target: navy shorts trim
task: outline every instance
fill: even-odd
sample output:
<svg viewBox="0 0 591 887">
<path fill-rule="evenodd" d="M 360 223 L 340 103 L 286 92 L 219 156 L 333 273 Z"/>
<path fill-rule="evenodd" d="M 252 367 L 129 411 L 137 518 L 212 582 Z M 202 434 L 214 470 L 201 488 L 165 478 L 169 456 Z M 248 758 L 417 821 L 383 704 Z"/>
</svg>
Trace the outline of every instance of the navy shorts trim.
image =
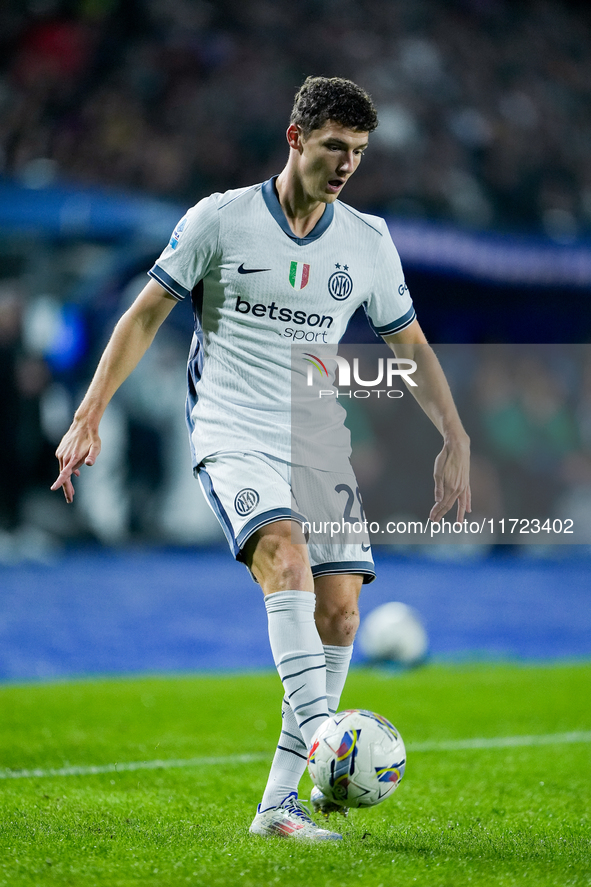
<svg viewBox="0 0 591 887">
<path fill-rule="evenodd" d="M 240 551 L 240 547 L 234 534 L 231 522 L 219 498 L 214 490 L 212 481 L 206 470 L 202 467 L 197 467 L 196 473 L 200 480 L 205 495 L 221 526 L 235 558 L 238 558 Z"/>
<path fill-rule="evenodd" d="M 364 576 L 363 583 L 366 584 L 372 582 L 376 577 L 375 569 L 372 561 L 343 561 L 339 562 L 328 562 L 314 566 L 312 566 L 312 573 L 314 578 L 324 575 L 341 574 L 359 574 Z"/>
<path fill-rule="evenodd" d="M 306 520 L 303 516 L 289 508 L 277 508 L 258 514 L 245 524 L 238 534 L 236 541 L 239 549 L 242 549 L 250 537 L 260 528 L 270 523 L 280 520 L 292 520 L 301 524 Z M 240 555 L 236 555 L 237 559 L 241 560 Z"/>
</svg>

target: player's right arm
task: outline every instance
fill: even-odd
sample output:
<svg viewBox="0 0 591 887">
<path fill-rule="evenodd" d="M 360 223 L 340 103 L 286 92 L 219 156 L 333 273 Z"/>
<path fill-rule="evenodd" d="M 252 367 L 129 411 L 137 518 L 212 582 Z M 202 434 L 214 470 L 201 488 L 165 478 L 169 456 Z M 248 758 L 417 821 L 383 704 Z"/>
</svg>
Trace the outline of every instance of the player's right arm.
<svg viewBox="0 0 591 887">
<path fill-rule="evenodd" d="M 154 280 L 150 280 L 131 306 L 119 320 L 105 349 L 84 399 L 76 411 L 73 421 L 56 450 L 60 471 L 59 476 L 51 487 L 54 492 L 62 486 L 67 503 L 71 503 L 74 495 L 72 476 L 78 476 L 81 465 L 92 466 L 100 452 L 99 424 L 106 408 L 113 395 L 137 365 L 151 344 L 158 330 L 176 303 L 175 299 Z"/>
</svg>

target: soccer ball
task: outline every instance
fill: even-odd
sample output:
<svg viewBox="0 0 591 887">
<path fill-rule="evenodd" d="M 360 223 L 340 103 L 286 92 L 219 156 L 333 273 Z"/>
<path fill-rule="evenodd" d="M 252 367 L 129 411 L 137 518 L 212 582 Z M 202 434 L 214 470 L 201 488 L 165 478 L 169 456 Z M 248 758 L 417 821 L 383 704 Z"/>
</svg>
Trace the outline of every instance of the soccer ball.
<svg viewBox="0 0 591 887">
<path fill-rule="evenodd" d="M 340 712 L 324 721 L 315 733 L 308 757 L 308 769 L 311 779 L 327 798 L 340 806 L 355 807 L 368 807 L 381 803 L 394 792 L 403 777 L 406 761 L 405 747 L 402 738 L 394 726 L 383 716 L 367 710 L 354 709 Z"/>
<path fill-rule="evenodd" d="M 418 664 L 425 658 L 428 647 L 428 637 L 416 611 L 402 602 L 390 602 L 373 609 L 364 620 L 359 633 L 359 640 L 362 650 L 370 660 L 394 662 L 409 666 Z"/>
</svg>

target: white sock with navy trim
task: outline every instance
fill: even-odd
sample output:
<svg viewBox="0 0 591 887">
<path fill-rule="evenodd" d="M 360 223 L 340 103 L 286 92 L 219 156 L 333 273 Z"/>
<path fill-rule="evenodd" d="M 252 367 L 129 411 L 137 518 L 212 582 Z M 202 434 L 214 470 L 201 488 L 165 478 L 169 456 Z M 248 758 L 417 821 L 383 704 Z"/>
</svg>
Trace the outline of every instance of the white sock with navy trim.
<svg viewBox="0 0 591 887">
<path fill-rule="evenodd" d="M 307 747 L 311 744 L 312 737 L 323 719 L 328 717 L 326 686 L 326 670 L 324 650 L 314 619 L 315 595 L 309 591 L 287 590 L 266 595 L 265 601 L 268 617 L 269 638 L 276 667 L 284 687 L 285 694 Z"/>
<path fill-rule="evenodd" d="M 293 792 L 297 793 L 300 780 L 306 768 L 307 756 L 307 749 L 292 711 L 284 696 L 282 703 L 282 729 L 272 763 L 268 779 L 259 808 L 261 811 L 280 805 L 283 799 Z"/>
<path fill-rule="evenodd" d="M 325 672 L 324 650 L 314 622 L 315 595 L 309 592 L 295 591 L 284 591 L 266 595 L 265 600 L 269 623 L 269 636 L 274 659 L 285 690 L 282 706 L 282 729 L 264 794 L 259 809 L 263 810 L 278 806 L 287 795 L 296 790 L 306 766 L 307 746 L 319 725 L 328 715 Z"/>
<path fill-rule="evenodd" d="M 300 780 L 306 768 L 307 750 L 298 727 L 295 717 L 285 697 L 282 702 L 282 728 L 260 808 L 262 810 L 278 806 L 284 798 L 292 792 L 297 792 Z M 327 668 L 327 699 L 330 714 L 335 713 L 338 709 L 341 694 L 344 686 L 354 645 L 343 647 L 324 645 Z"/>
</svg>

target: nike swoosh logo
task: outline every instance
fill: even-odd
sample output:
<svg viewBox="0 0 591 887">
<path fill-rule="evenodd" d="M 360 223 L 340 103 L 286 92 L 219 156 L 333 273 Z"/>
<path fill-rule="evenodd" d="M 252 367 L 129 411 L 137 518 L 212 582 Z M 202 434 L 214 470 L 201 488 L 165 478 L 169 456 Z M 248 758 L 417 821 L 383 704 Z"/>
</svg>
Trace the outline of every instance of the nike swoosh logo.
<svg viewBox="0 0 591 887">
<path fill-rule="evenodd" d="M 362 544 L 361 547 L 362 551 L 365 552 L 369 551 L 370 549 L 370 545 L 365 546 L 367 545 Z"/>
<path fill-rule="evenodd" d="M 239 274 L 245 274 L 256 273 L 268 271 L 272 269 L 248 269 L 244 268 L 243 262 L 237 269 Z"/>
</svg>

